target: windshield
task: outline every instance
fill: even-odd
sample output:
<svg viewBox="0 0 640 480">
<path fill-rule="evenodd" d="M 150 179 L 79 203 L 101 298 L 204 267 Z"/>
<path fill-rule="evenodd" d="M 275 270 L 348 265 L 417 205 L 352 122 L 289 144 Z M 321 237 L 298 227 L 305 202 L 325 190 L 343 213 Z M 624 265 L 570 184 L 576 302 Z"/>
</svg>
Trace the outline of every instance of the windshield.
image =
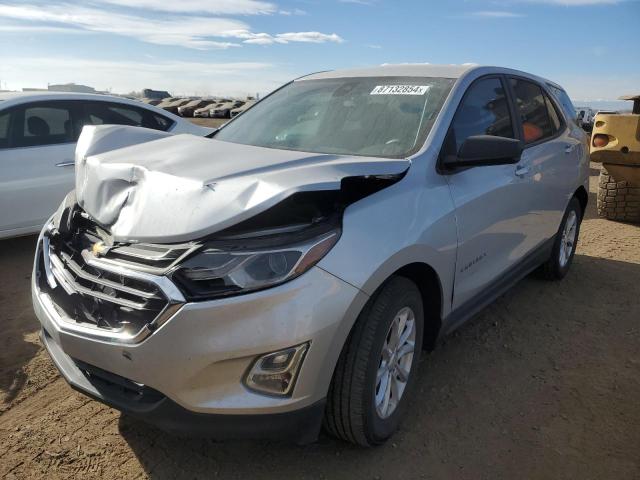
<svg viewBox="0 0 640 480">
<path fill-rule="evenodd" d="M 295 81 L 270 95 L 220 130 L 214 138 L 218 140 L 256 146 L 318 153 L 391 157 L 402 157 L 410 155 L 419 149 L 424 141 L 453 84 L 454 79 L 407 77 L 366 77 Z"/>
</svg>

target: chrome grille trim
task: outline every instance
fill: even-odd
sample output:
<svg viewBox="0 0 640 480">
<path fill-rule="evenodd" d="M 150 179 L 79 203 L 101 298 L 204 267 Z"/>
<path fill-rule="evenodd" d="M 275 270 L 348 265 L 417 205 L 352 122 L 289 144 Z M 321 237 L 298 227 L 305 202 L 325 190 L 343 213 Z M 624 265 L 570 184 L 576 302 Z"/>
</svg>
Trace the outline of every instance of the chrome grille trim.
<svg viewBox="0 0 640 480">
<path fill-rule="evenodd" d="M 168 299 L 178 303 L 184 303 L 185 299 L 182 293 L 173 282 L 166 277 L 152 274 L 145 272 L 130 269 L 119 265 L 113 260 L 106 261 L 91 255 L 88 251 L 84 250 L 81 254 L 85 262 L 90 266 L 107 271 L 111 273 L 120 275 L 134 279 L 152 283 L 158 287 L 165 295 Z"/>
<path fill-rule="evenodd" d="M 105 261 L 95 257 L 86 250 L 81 251 L 82 260 L 96 271 L 102 271 L 128 279 L 135 280 L 148 284 L 157 290 L 158 294 L 118 283 L 95 275 L 87 271 L 65 252 L 60 252 L 60 256 L 52 251 L 49 238 L 51 232 L 48 230 L 43 233 L 42 239 L 37 246 L 37 258 L 43 257 L 43 273 L 38 266 L 35 273 L 46 276 L 43 280 L 53 288 L 58 284 L 68 295 L 77 294 L 95 298 L 127 308 L 143 310 L 147 300 L 164 301 L 165 305 L 153 319 L 145 324 L 135 333 L 111 330 L 87 323 L 78 322 L 72 318 L 58 306 L 50 294 L 41 290 L 37 283 L 37 295 L 58 329 L 69 334 L 116 344 L 135 344 L 141 342 L 179 311 L 186 301 L 180 290 L 166 277 L 124 267 L 113 260 Z M 87 287 L 79 283 L 78 279 L 106 287 L 144 300 L 139 302 L 125 298 L 110 295 Z"/>
<path fill-rule="evenodd" d="M 201 243 L 192 243 L 173 245 L 143 244 L 132 244 L 112 247 L 104 255 L 99 258 L 103 264 L 109 264 L 134 270 L 158 275 L 162 275 L 169 271 L 183 259 L 202 247 Z M 153 249 L 156 254 L 146 254 L 142 252 L 148 252 Z"/>
<path fill-rule="evenodd" d="M 156 299 L 160 298 L 157 294 L 129 287 L 107 279 L 101 278 L 86 271 L 66 253 L 62 253 L 60 260 L 77 276 L 91 282 L 118 290 L 128 294 L 150 299 Z"/>
<path fill-rule="evenodd" d="M 50 254 L 50 259 L 52 266 L 53 274 L 67 292 L 69 294 L 79 293 L 85 295 L 97 298 L 122 306 L 142 311 L 145 307 L 145 303 L 132 301 L 125 299 L 108 295 L 85 287 L 76 282 L 72 275 L 65 268 L 65 264 L 54 254 Z"/>
</svg>

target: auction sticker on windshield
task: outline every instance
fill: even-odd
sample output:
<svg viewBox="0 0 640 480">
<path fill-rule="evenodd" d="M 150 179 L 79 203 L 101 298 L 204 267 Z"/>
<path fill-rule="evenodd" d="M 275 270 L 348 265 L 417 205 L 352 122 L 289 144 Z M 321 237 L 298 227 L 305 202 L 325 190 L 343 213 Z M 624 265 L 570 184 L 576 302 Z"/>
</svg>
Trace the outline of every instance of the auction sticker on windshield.
<svg viewBox="0 0 640 480">
<path fill-rule="evenodd" d="M 428 90 L 430 86 L 412 85 L 381 85 L 375 87 L 370 94 L 373 95 L 424 95 Z"/>
</svg>

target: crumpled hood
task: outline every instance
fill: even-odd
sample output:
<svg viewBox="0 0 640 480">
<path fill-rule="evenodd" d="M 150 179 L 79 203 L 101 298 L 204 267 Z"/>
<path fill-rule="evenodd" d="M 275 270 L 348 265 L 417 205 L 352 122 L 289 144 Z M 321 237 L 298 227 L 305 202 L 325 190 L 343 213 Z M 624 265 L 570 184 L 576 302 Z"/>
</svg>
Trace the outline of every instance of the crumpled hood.
<svg viewBox="0 0 640 480">
<path fill-rule="evenodd" d="M 120 126 L 87 126 L 82 131 L 76 151 L 76 195 L 79 205 L 97 222 L 108 229 L 116 242 L 144 242 L 169 243 L 193 240 L 226 228 L 256 215 L 295 193 L 302 191 L 339 189 L 343 178 L 356 176 L 401 174 L 408 169 L 410 162 L 404 159 L 385 159 L 318 154 L 241 145 L 188 135 L 172 135 L 143 128 Z"/>
</svg>

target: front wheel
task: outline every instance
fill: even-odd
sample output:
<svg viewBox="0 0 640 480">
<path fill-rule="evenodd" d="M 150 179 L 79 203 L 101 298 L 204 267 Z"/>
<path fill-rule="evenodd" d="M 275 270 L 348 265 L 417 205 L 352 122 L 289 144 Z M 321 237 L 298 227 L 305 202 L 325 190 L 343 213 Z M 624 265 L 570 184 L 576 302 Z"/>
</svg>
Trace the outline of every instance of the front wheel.
<svg viewBox="0 0 640 480">
<path fill-rule="evenodd" d="M 332 435 L 363 446 L 379 445 L 391 436 L 399 425 L 407 404 L 407 393 L 414 381 L 422 345 L 424 322 L 423 306 L 420 291 L 412 281 L 403 277 L 392 277 L 369 302 L 357 320 L 339 358 L 328 395 L 324 426 Z"/>
<path fill-rule="evenodd" d="M 541 268 L 543 277 L 549 280 L 560 280 L 567 274 L 574 258 L 582 218 L 583 214 L 581 206 L 575 197 L 570 201 L 565 213 L 555 240 L 550 258 Z"/>
</svg>

